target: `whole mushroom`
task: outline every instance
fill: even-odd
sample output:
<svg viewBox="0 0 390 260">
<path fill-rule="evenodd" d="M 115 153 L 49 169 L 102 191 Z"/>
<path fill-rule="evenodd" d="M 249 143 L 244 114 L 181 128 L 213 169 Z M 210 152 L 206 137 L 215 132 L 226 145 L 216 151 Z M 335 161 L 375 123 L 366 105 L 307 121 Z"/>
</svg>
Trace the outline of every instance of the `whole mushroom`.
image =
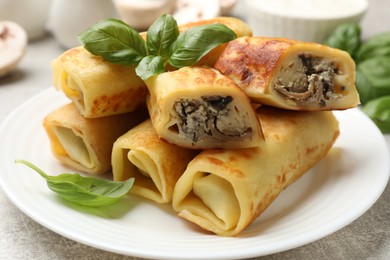
<svg viewBox="0 0 390 260">
<path fill-rule="evenodd" d="M 14 22 L 10 21 L 0 21 L 0 78 L 8 74 L 14 70 L 24 55 L 28 41 L 27 33 L 25 31 L 20 25 Z"/>
</svg>

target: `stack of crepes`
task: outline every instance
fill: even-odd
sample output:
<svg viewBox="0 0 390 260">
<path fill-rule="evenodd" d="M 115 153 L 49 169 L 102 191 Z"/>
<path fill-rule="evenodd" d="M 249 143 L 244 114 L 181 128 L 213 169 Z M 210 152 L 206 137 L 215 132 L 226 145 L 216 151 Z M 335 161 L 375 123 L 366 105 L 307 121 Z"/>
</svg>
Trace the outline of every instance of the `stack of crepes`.
<svg viewBox="0 0 390 260">
<path fill-rule="evenodd" d="M 327 154 L 339 135 L 338 123 L 331 111 L 351 108 L 360 104 L 355 85 L 355 64 L 347 53 L 318 44 L 284 39 L 253 37 L 248 25 L 236 18 L 222 17 L 183 26 L 179 30 L 185 30 L 194 26 L 215 23 L 225 24 L 237 34 L 237 39 L 213 49 L 196 65 L 162 73 L 149 79 L 145 82 L 136 76 L 134 67 L 112 64 L 90 53 L 82 47 L 70 49 L 53 61 L 54 87 L 62 90 L 72 102 L 54 111 L 45 118 L 44 125 L 50 139 L 53 153 L 60 161 L 68 166 L 91 174 L 112 171 L 114 180 L 124 180 L 135 177 L 135 181 L 130 193 L 142 196 L 158 203 L 171 203 L 178 215 L 209 231 L 221 236 L 236 236 L 257 218 L 285 188 L 299 178 Z"/>
</svg>

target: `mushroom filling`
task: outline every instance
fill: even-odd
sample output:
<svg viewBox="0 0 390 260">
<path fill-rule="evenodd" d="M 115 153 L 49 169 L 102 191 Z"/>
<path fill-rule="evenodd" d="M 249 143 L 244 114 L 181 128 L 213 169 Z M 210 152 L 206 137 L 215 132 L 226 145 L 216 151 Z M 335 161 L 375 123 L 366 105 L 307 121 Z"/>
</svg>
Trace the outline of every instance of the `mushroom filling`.
<svg viewBox="0 0 390 260">
<path fill-rule="evenodd" d="M 341 97 L 340 94 L 335 93 L 334 80 L 337 70 L 335 64 L 323 58 L 313 56 L 306 54 L 301 54 L 296 61 L 292 62 L 287 66 L 282 68 L 274 85 L 275 90 L 282 95 L 299 104 L 318 104 L 321 106 L 325 106 L 327 102 Z"/>
<path fill-rule="evenodd" d="M 252 130 L 247 124 L 247 115 L 240 113 L 239 109 L 234 105 L 232 96 L 216 96 L 203 96 L 198 99 L 181 99 L 175 102 L 174 107 L 175 114 L 174 116 L 178 123 L 170 128 L 170 129 L 178 132 L 180 136 L 190 140 L 195 143 L 204 138 L 211 137 L 215 139 L 226 139 L 226 137 L 233 138 L 239 138 L 252 132 Z"/>
</svg>

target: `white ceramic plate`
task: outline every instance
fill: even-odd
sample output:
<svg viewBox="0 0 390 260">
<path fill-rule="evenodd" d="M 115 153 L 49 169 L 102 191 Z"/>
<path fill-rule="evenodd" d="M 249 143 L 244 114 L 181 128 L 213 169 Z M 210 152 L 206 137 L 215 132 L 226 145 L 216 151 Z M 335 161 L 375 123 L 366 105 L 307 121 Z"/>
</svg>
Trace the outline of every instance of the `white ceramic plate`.
<svg viewBox="0 0 390 260">
<path fill-rule="evenodd" d="M 63 202 L 49 190 L 41 177 L 24 165 L 14 163 L 14 159 L 25 159 L 36 164 L 49 174 L 58 174 L 69 170 L 60 165 L 51 155 L 48 139 L 41 125 L 45 115 L 59 106 L 68 102 L 60 92 L 48 89 L 22 105 L 5 119 L 0 129 L 0 182 L 5 192 L 12 202 L 30 217 L 46 227 L 70 239 L 101 249 L 122 254 L 148 258 L 167 259 L 229 259 L 246 258 L 270 254 L 301 246 L 326 236 L 349 224 L 370 208 L 384 190 L 389 178 L 389 154 L 383 136 L 371 121 L 357 109 L 348 110 L 335 113 L 340 122 L 341 134 L 330 154 L 313 169 L 282 193 L 266 211 L 239 236 L 234 238 L 224 238 L 204 233 L 197 228 L 176 216 L 169 206 L 160 206 L 136 197 L 129 197 L 106 209 L 76 210 Z"/>
</svg>

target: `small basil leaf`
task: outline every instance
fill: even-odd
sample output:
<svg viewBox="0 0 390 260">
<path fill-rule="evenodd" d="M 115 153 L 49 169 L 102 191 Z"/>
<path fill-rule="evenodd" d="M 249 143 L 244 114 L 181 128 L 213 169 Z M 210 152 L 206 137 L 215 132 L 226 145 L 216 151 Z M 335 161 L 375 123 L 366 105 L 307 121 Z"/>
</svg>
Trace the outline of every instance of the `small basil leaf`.
<svg viewBox="0 0 390 260">
<path fill-rule="evenodd" d="M 347 23 L 339 26 L 336 29 L 332 34 L 325 42 L 325 44 L 331 47 L 340 49 L 346 51 L 353 57 L 355 57 L 360 47 L 361 43 L 361 29 L 359 25 L 355 23 Z"/>
<path fill-rule="evenodd" d="M 64 199 L 80 205 L 92 207 L 100 207 L 109 205 L 117 201 L 129 192 L 134 182 L 134 178 L 129 179 L 126 181 L 121 182 L 105 180 L 100 178 L 90 177 L 85 177 L 75 173 L 74 174 L 66 173 L 55 176 L 48 175 L 36 166 L 33 164 L 24 160 L 16 160 L 15 162 L 23 164 L 31 168 L 41 175 L 46 181 L 49 188 Z"/>
<path fill-rule="evenodd" d="M 383 57 L 385 56 L 390 57 L 390 32 L 385 32 L 387 33 L 382 33 L 377 35 L 370 38 L 362 44 L 357 54 L 357 62 L 361 62 L 368 59 L 376 57 Z"/>
<path fill-rule="evenodd" d="M 390 95 L 390 57 L 379 57 L 366 60 L 362 62 L 357 65 L 357 79 L 356 83 L 360 96 L 362 104 L 363 104 L 373 99 L 383 96 Z"/>
<path fill-rule="evenodd" d="M 79 39 L 86 49 L 93 54 L 99 56 L 112 63 L 116 63 L 126 65 L 136 65 L 146 54 L 146 44 L 138 32 L 122 21 L 114 19 L 106 19 L 97 23 L 79 35 Z"/>
<path fill-rule="evenodd" d="M 230 29 L 226 26 L 221 24 L 213 24 L 207 25 L 194 27 L 184 32 L 180 33 L 176 41 L 172 44 L 171 49 L 170 55 L 168 63 L 177 68 L 180 68 L 186 66 L 192 66 L 197 62 L 206 54 L 211 50 L 219 45 L 223 43 L 229 42 L 237 37 L 235 33 Z"/>
<path fill-rule="evenodd" d="M 370 101 L 364 106 L 363 111 L 364 113 L 368 115 L 383 133 L 390 133 L 390 96 L 382 96 L 382 97 L 374 99 Z"/>
<path fill-rule="evenodd" d="M 150 55 L 143 58 L 136 68 L 135 70 L 137 75 L 143 80 L 145 81 L 146 80 L 152 76 L 159 74 L 165 71 L 164 61 L 162 57 L 160 56 L 154 56 Z"/>
<path fill-rule="evenodd" d="M 171 45 L 178 38 L 179 32 L 178 26 L 176 21 L 170 14 L 165 14 L 158 18 L 149 28 L 147 32 L 147 38 L 146 42 L 148 53 L 149 55 L 160 56 L 165 60 L 168 58 Z"/>
<path fill-rule="evenodd" d="M 359 65 L 356 69 L 356 87 L 358 91 L 361 103 L 364 104 L 368 102 L 371 98 L 371 96 L 372 88 L 370 83 L 364 73 L 364 72 L 361 71 Z"/>
</svg>

